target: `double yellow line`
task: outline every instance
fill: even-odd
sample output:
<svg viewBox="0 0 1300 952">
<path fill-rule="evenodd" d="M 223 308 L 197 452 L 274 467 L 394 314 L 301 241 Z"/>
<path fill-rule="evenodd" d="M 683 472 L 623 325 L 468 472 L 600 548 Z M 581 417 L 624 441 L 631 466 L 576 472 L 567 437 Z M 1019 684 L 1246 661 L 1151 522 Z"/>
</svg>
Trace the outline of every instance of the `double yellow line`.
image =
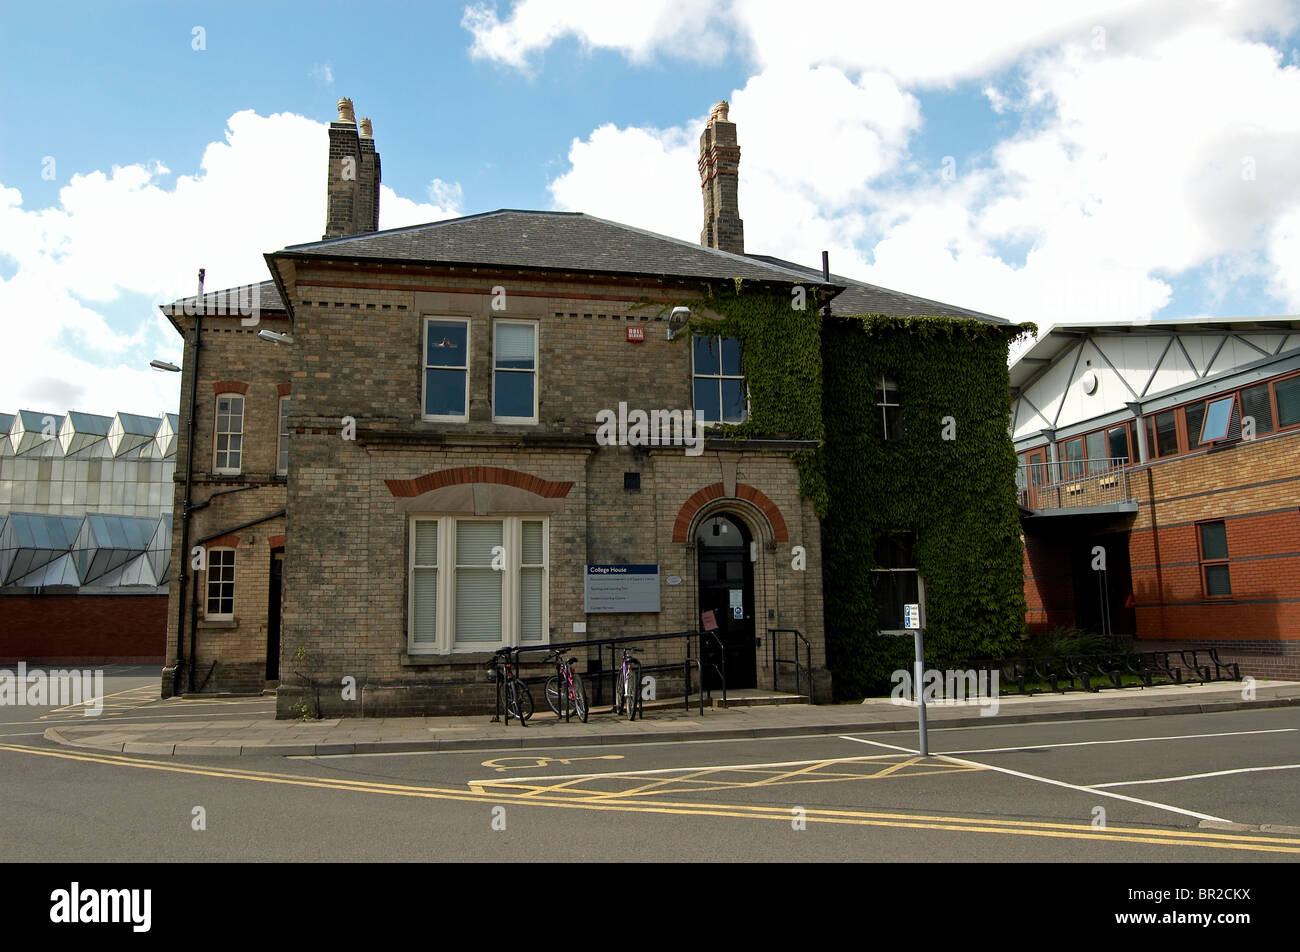
<svg viewBox="0 0 1300 952">
<path fill-rule="evenodd" d="M 508 803 L 542 805 L 554 808 L 684 816 L 704 816 L 791 822 L 794 816 L 792 808 L 760 805 L 657 801 L 624 801 L 594 796 L 590 799 L 473 791 L 339 778 L 311 778 L 300 775 L 175 763 L 102 753 L 52 749 L 0 743 L 0 751 L 124 767 L 226 779 L 402 797 L 499 804 Z M 1300 838 L 1218 832 L 1122 827 L 1095 828 L 1090 825 L 953 816 L 934 816 L 900 813 L 808 808 L 803 814 L 808 822 L 864 826 L 1118 842 L 1256 852 L 1300 854 Z"/>
</svg>

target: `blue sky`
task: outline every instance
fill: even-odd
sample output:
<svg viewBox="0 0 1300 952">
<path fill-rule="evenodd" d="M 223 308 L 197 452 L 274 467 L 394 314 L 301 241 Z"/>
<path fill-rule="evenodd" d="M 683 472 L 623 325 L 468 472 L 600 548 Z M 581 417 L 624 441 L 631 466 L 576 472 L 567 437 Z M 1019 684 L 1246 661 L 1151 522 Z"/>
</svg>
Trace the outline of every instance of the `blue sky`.
<svg viewBox="0 0 1300 952">
<path fill-rule="evenodd" d="M 383 167 L 382 228 L 503 207 L 578 209 L 696 241 L 701 217 L 695 158 L 699 130 L 714 101 L 729 98 L 742 147 L 741 209 L 749 250 L 816 262 L 827 247 L 836 270 L 887 286 L 1036 323 L 1300 312 L 1300 6 L 1293 0 L 1080 0 L 1074 3 L 848 3 L 806 0 L 793 20 L 770 0 L 649 0 L 633 5 L 525 0 L 517 3 L 118 4 L 56 3 L 6 7 L 0 19 L 0 317 L 9 345 L 40 356 L 0 379 L 0 409 L 160 412 L 178 405 L 177 377 L 147 371 L 151 357 L 178 358 L 179 340 L 156 315 L 156 302 L 190 291 L 198 266 L 207 267 L 210 288 L 265 279 L 261 253 L 320 236 L 324 222 L 325 128 L 343 94 L 373 121 Z"/>
</svg>

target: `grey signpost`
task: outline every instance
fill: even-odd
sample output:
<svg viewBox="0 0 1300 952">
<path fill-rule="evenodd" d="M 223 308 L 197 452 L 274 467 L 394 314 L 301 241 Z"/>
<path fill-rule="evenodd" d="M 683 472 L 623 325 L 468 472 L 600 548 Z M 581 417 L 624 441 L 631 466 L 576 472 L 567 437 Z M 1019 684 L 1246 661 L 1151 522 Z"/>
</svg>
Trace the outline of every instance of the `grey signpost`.
<svg viewBox="0 0 1300 952">
<path fill-rule="evenodd" d="M 928 756 L 928 735 L 924 694 L 922 685 L 924 672 L 924 654 L 923 633 L 920 625 L 919 604 L 904 604 L 905 628 L 914 631 L 915 655 L 913 688 L 917 704 L 918 715 L 919 749 L 922 756 Z"/>
</svg>

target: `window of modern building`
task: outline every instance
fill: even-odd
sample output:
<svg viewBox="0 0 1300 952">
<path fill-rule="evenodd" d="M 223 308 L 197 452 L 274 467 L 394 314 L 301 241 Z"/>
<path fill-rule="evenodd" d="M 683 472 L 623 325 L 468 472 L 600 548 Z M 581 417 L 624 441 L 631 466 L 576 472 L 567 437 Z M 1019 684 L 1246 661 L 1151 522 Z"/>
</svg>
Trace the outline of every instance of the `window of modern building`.
<svg viewBox="0 0 1300 952">
<path fill-rule="evenodd" d="M 244 415 L 244 396 L 237 394 L 219 394 L 216 400 L 215 453 L 214 472 L 226 474 L 237 474 L 241 471 L 243 419 Z"/>
<path fill-rule="evenodd" d="M 1135 457 L 1135 430 L 1132 422 L 1125 422 L 1066 439 L 1058 442 L 1058 457 L 1061 462 L 1061 479 L 1077 479 L 1087 474 L 1097 474 L 1131 464 Z"/>
<path fill-rule="evenodd" d="M 283 475 L 288 473 L 288 440 L 289 434 L 287 425 L 290 396 L 282 396 L 279 401 L 278 454 L 277 473 Z"/>
<path fill-rule="evenodd" d="M 693 385 L 694 409 L 707 424 L 740 423 L 747 418 L 748 410 L 739 339 L 708 335 L 696 335 L 693 339 Z"/>
<path fill-rule="evenodd" d="M 425 321 L 424 348 L 423 419 L 459 422 L 467 422 L 469 372 L 468 367 L 469 337 L 469 321 L 427 317 Z"/>
<path fill-rule="evenodd" d="M 229 620 L 233 618 L 234 575 L 236 554 L 234 548 L 212 548 L 207 551 L 207 595 L 206 616 L 207 620 Z"/>
<path fill-rule="evenodd" d="M 897 384 L 892 380 L 882 375 L 876 390 L 876 403 L 880 413 L 882 429 L 882 438 L 886 440 L 895 440 L 901 438 L 902 434 L 901 417 L 901 409 Z"/>
<path fill-rule="evenodd" d="M 881 537 L 877 542 L 871 578 L 873 594 L 878 614 L 877 628 L 885 632 L 906 632 L 904 625 L 904 605 L 909 604 L 921 604 L 923 589 L 915 559 L 915 535 L 911 533 L 895 533 Z"/>
<path fill-rule="evenodd" d="M 538 418 L 537 388 L 538 326 L 536 322 L 497 320 L 494 325 L 493 402 L 493 418 L 495 422 L 514 423 L 536 423 Z"/>
<path fill-rule="evenodd" d="M 1273 386 L 1277 415 L 1277 423 L 1279 427 L 1287 427 L 1300 424 L 1300 374 L 1274 382 Z"/>
<path fill-rule="evenodd" d="M 1234 416 L 1235 395 L 1212 400 L 1205 404 L 1194 405 L 1199 409 L 1203 409 L 1202 419 L 1197 440 L 1197 444 L 1207 444 L 1227 439 Z M 1188 423 L 1189 443 L 1193 432 L 1192 420 L 1189 413 Z"/>
<path fill-rule="evenodd" d="M 1129 464 L 1135 460 L 1137 455 L 1136 432 L 1132 421 L 1119 426 L 1111 427 L 1106 430 L 1107 452 L 1110 459 L 1121 465 Z"/>
<path fill-rule="evenodd" d="M 507 645 L 546 643 L 548 637 L 547 520 L 524 517 L 487 518 L 437 517 L 412 518 L 409 560 L 409 652 L 414 653 L 443 653 L 466 650 L 492 650 Z"/>
<path fill-rule="evenodd" d="M 1240 413 L 1243 425 L 1248 418 L 1253 420 L 1254 431 L 1257 437 L 1274 431 L 1273 415 L 1269 384 L 1265 382 L 1245 389 L 1240 392 Z"/>
<path fill-rule="evenodd" d="M 1226 525 L 1223 521 L 1198 523 L 1201 569 L 1205 596 L 1210 597 L 1223 597 L 1231 594 Z"/>
<path fill-rule="evenodd" d="M 1149 431 L 1149 446 L 1154 457 L 1162 457 L 1175 455 L 1179 452 L 1178 415 L 1176 410 L 1172 409 L 1152 415 L 1147 418 Z"/>
</svg>

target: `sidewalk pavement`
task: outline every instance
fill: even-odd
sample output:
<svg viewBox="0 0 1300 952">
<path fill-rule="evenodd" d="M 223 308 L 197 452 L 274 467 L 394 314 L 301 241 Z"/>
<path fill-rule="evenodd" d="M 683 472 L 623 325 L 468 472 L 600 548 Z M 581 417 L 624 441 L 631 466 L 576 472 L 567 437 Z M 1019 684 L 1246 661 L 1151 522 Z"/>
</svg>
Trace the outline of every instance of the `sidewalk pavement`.
<svg viewBox="0 0 1300 952">
<path fill-rule="evenodd" d="M 587 724 L 560 721 L 549 712 L 535 713 L 525 729 L 516 722 L 492 723 L 487 715 L 395 718 L 350 718 L 315 721 L 276 720 L 269 706 L 266 713 L 209 720 L 138 722 L 108 718 L 47 728 L 45 739 L 67 746 L 119 753 L 171 756 L 311 755 L 505 749 L 832 734 L 916 729 L 916 706 L 897 704 L 886 698 L 854 704 L 813 705 L 799 704 L 718 708 L 687 714 L 679 707 L 655 708 L 633 723 L 597 708 Z M 1243 700 L 1244 686 L 1239 682 L 1179 685 L 1000 698 L 996 715 L 972 701 L 962 706 L 927 704 L 929 725 L 947 727 L 983 727 L 1027 722 L 1205 713 L 1300 705 L 1300 682 L 1255 681 L 1253 700 Z M 184 699 L 160 702 L 183 708 Z"/>
</svg>

